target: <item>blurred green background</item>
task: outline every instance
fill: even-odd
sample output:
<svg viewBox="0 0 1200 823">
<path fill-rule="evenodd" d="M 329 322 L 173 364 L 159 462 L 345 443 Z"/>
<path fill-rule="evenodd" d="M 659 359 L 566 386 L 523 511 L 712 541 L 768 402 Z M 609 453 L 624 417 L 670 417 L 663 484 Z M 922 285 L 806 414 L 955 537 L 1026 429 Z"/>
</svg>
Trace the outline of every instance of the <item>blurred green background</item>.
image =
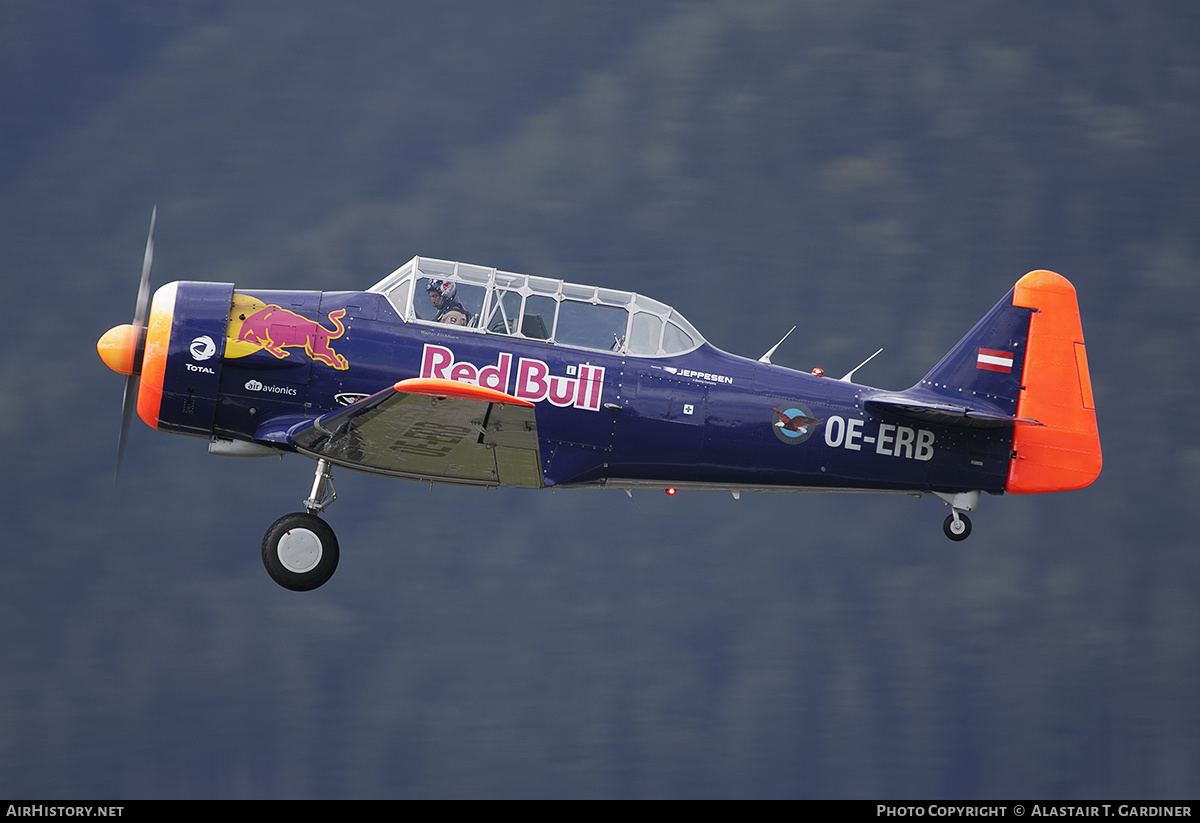
<svg viewBox="0 0 1200 823">
<path fill-rule="evenodd" d="M 1200 490 L 1200 443 L 1188 415 L 1197 405 L 1200 290 L 1200 4 L 1186 2 L 912 2 L 789 0 L 556 2 L 533 0 L 34 2 L 0 1 L 1 484 L 5 512 L 0 599 L 0 796 L 51 798 L 235 797 L 1196 797 L 1200 786 L 1200 565 L 1190 511 Z M 239 461 L 207 457 L 203 441 L 158 435 L 135 422 L 119 486 L 112 485 L 123 382 L 95 356 L 96 337 L 131 318 L 151 205 L 158 204 L 154 280 L 231 280 L 246 288 L 363 289 L 417 253 L 638 291 L 673 304 L 718 347 L 755 358 L 799 323 L 773 362 L 843 374 L 880 346 L 887 349 L 855 379 L 897 390 L 911 385 L 1028 269 L 1054 268 L 1079 288 L 1106 463 L 1093 487 L 1068 494 L 983 500 L 969 542 L 954 545 L 940 534 L 944 508 L 932 499 L 816 495 L 638 494 L 437 488 L 340 472 L 329 518 L 343 545 L 340 571 L 323 589 L 298 596 L 271 583 L 258 558 L 263 530 L 308 495 L 312 464 L 302 459 Z"/>
</svg>

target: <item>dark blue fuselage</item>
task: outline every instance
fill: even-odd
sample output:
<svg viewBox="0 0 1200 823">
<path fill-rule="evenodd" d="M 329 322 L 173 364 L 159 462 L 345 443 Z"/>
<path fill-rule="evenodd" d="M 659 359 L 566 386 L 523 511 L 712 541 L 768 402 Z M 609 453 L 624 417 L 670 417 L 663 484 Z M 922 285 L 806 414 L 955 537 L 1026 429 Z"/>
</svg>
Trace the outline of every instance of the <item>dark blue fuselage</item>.
<svg viewBox="0 0 1200 823">
<path fill-rule="evenodd" d="M 238 290 L 310 323 L 332 337 L 320 343 L 346 363 L 316 356 L 298 336 L 273 353 L 266 348 L 231 358 L 223 348 L 204 366 L 209 372 L 172 368 L 165 388 L 160 428 L 192 434 L 286 446 L 286 429 L 411 377 L 440 377 L 484 384 L 535 403 L 544 486 L 689 486 L 728 489 L 861 489 L 922 492 L 1003 491 L 1010 454 L 1012 426 L 973 429 L 947 426 L 866 409 L 866 402 L 883 391 L 726 354 L 706 343 L 683 355 L 653 357 L 629 356 L 428 323 L 404 323 L 384 296 L 371 292 L 279 292 Z M 231 284 L 181 284 L 181 299 L 222 309 L 178 312 L 171 338 L 171 358 L 184 363 L 193 340 L 205 334 L 223 342 Z M 198 405 L 211 406 L 211 416 L 195 413 Z"/>
</svg>

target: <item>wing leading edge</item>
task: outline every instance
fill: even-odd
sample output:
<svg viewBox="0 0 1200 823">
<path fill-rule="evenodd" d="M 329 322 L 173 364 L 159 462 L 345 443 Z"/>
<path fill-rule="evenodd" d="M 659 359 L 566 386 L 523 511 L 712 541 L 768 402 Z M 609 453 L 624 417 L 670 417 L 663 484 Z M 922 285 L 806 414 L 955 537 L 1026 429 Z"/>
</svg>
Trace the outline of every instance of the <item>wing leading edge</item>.
<svg viewBox="0 0 1200 823">
<path fill-rule="evenodd" d="M 292 429 L 287 437 L 301 454 L 365 472 L 422 480 L 473 485 L 541 488 L 543 483 L 534 404 L 498 391 L 449 380 L 413 378 L 340 410 L 331 412 Z"/>
</svg>

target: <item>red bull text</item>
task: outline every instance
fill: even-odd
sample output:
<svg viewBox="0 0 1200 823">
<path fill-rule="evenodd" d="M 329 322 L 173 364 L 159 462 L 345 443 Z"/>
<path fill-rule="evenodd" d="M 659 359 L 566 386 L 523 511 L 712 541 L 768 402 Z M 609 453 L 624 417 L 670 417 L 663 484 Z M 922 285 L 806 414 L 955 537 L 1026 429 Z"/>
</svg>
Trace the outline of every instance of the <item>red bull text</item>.
<svg viewBox="0 0 1200 823">
<path fill-rule="evenodd" d="M 584 363 L 568 367 L 568 375 L 552 375 L 548 364 L 535 358 L 519 358 L 513 378 L 513 354 L 506 352 L 499 353 L 495 364 L 481 367 L 466 361 L 457 361 L 451 348 L 426 343 L 423 349 L 420 377 L 425 378 L 449 379 L 504 392 L 531 402 L 548 401 L 555 406 L 576 408 L 594 411 L 600 411 L 605 368 Z"/>
</svg>

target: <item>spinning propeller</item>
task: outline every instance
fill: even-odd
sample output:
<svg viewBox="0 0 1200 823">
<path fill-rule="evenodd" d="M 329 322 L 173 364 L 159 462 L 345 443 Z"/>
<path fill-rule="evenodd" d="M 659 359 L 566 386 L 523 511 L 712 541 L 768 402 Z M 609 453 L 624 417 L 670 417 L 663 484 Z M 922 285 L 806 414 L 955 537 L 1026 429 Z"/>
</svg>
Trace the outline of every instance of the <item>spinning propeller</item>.
<svg viewBox="0 0 1200 823">
<path fill-rule="evenodd" d="M 136 402 L 138 384 L 144 360 L 147 329 L 147 319 L 150 297 L 150 275 L 153 253 L 153 236 L 156 218 L 156 205 L 152 212 L 133 322 L 114 327 L 104 334 L 96 345 L 101 358 L 113 371 L 127 375 L 123 397 L 122 420 L 118 444 L 118 451 L 114 482 L 119 475 L 129 428 Z"/>
</svg>

